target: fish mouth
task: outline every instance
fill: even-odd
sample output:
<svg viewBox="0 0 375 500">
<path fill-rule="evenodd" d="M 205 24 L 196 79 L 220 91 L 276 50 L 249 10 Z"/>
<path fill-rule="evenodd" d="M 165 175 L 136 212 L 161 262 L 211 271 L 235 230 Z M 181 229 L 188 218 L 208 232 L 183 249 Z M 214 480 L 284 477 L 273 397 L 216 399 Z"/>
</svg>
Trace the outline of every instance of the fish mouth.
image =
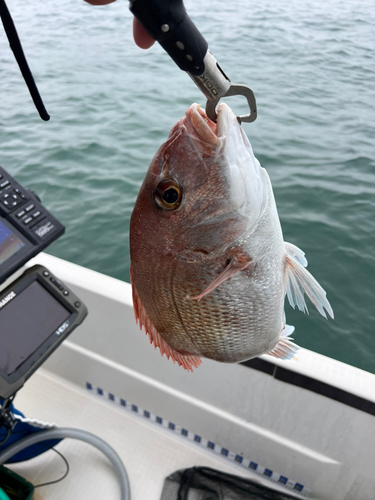
<svg viewBox="0 0 375 500">
<path fill-rule="evenodd" d="M 197 104 L 192 104 L 186 112 L 185 116 L 182 121 L 187 130 L 188 135 L 190 136 L 199 152 L 210 155 L 216 155 L 221 150 L 223 141 L 221 137 L 218 134 L 218 125 L 209 119 L 205 111 Z"/>
<path fill-rule="evenodd" d="M 217 109 L 217 123 L 214 123 L 207 115 L 200 105 L 196 104 L 192 104 L 186 112 L 185 116 L 182 121 L 186 128 L 189 135 L 200 153 L 211 155 L 218 155 L 224 148 L 230 124 L 240 128 L 236 117 L 232 110 L 225 103 L 221 103 Z"/>
</svg>

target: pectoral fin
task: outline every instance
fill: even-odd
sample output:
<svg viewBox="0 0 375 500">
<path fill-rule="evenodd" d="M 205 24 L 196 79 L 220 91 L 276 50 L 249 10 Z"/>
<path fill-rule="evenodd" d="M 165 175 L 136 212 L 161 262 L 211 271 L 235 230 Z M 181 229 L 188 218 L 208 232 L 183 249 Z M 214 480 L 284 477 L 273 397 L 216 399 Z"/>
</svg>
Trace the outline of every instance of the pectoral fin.
<svg viewBox="0 0 375 500">
<path fill-rule="evenodd" d="M 312 275 L 306 270 L 307 262 L 302 251 L 297 247 L 289 243 L 285 242 L 286 258 L 286 265 L 287 283 L 286 292 L 289 302 L 294 309 L 296 305 L 301 311 L 309 313 L 308 311 L 304 296 L 306 294 L 322 316 L 326 317 L 326 310 L 332 318 L 334 317 L 332 308 L 326 297 L 326 293 Z"/>
<path fill-rule="evenodd" d="M 285 324 L 285 326 L 281 333 L 280 334 L 281 337 L 289 337 L 294 333 L 295 329 L 295 327 L 294 326 Z"/>
<path fill-rule="evenodd" d="M 250 266 L 251 260 L 247 258 L 240 262 L 236 258 L 232 257 L 227 263 L 224 269 L 218 275 L 201 294 L 193 297 L 186 297 L 192 300 L 196 300 L 198 301 L 210 293 L 215 289 L 221 284 L 239 272 L 244 270 Z"/>
</svg>

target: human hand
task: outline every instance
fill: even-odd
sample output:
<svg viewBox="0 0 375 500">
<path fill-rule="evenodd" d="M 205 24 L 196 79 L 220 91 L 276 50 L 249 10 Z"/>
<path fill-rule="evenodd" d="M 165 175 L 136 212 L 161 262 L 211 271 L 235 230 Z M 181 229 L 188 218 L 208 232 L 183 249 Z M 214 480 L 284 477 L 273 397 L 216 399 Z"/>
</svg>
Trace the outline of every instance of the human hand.
<svg viewBox="0 0 375 500">
<path fill-rule="evenodd" d="M 156 41 L 149 35 L 135 17 L 133 20 L 133 35 L 135 43 L 142 49 L 147 49 L 151 47 Z M 84 0 L 88 3 L 95 5 L 105 5 L 113 2 L 116 0 Z"/>
</svg>

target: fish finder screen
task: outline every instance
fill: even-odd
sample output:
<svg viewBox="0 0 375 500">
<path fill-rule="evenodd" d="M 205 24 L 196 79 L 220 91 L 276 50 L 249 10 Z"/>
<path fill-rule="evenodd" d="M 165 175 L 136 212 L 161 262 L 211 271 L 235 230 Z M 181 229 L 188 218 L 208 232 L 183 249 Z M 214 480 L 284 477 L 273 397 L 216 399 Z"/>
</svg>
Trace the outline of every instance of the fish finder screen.
<svg viewBox="0 0 375 500">
<path fill-rule="evenodd" d="M 0 220 L 0 265 L 6 261 L 21 249 L 25 246 L 25 243 L 19 238 Z"/>
<path fill-rule="evenodd" d="M 37 281 L 33 281 L 31 285 L 3 305 L 0 309 L 0 370 L 4 373 L 10 375 L 48 339 L 65 320 L 72 314 L 59 302 Z"/>
</svg>

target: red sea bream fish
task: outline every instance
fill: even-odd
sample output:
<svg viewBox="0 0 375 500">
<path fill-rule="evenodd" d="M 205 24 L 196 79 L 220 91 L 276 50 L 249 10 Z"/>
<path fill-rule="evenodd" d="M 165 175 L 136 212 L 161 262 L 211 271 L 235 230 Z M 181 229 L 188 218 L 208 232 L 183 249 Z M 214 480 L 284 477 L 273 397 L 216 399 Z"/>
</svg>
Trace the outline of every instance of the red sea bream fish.
<svg viewBox="0 0 375 500">
<path fill-rule="evenodd" d="M 219 104 L 217 124 L 213 123 L 197 104 L 193 104 L 172 129 L 168 139 L 159 149 L 150 166 L 136 201 L 130 225 L 131 277 L 135 315 L 140 327 L 145 329 L 155 347 L 188 370 L 199 366 L 202 357 L 222 362 L 235 363 L 264 354 L 286 359 L 291 359 L 298 348 L 287 336 L 288 330 L 285 326 L 284 300 L 286 294 L 292 306 L 307 312 L 304 292 L 324 317 L 333 313 L 324 290 L 306 269 L 307 262 L 302 251 L 292 244 L 284 242 L 270 179 L 254 155 L 250 143 L 231 109 L 225 104 Z"/>
</svg>

